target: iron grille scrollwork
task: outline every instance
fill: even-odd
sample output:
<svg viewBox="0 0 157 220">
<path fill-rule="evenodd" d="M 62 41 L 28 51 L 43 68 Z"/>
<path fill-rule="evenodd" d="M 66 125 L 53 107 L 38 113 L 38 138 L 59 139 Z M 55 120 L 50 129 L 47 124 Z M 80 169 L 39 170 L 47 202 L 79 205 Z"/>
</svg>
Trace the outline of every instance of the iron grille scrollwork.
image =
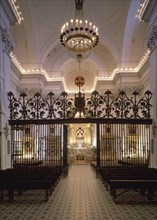
<svg viewBox="0 0 157 220">
<path fill-rule="evenodd" d="M 90 118 L 123 119 L 150 119 L 151 116 L 150 113 L 152 93 L 148 90 L 144 93 L 143 97 L 139 97 L 139 93 L 135 91 L 129 98 L 124 91 L 120 91 L 118 95 L 115 98 L 111 91 L 107 90 L 104 95 L 100 95 L 96 90 L 92 93 L 90 98 L 85 98 L 84 94 L 80 93 L 73 98 L 69 98 L 67 92 L 62 92 L 59 97 L 55 97 L 55 93 L 51 92 L 44 98 L 42 97 L 40 93 L 36 93 L 31 99 L 23 92 L 17 100 L 13 93 L 9 91 L 8 95 L 10 114 L 10 120 L 16 120 L 39 119 L 57 119 L 74 118 L 77 112 L 81 112 L 84 114 L 79 114 L 80 117 Z M 78 97 L 83 99 L 83 103 L 80 108 L 80 106 L 77 102 Z"/>
</svg>

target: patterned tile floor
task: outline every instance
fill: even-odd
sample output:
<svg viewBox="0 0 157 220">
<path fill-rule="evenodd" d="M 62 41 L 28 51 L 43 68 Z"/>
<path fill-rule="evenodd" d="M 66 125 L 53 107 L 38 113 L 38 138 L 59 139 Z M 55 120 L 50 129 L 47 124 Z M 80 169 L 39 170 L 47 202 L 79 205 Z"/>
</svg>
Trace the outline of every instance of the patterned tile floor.
<svg viewBox="0 0 157 220">
<path fill-rule="evenodd" d="M 141 220 L 147 220 L 145 219 L 153 220 L 157 220 L 157 197 L 154 202 L 146 204 L 148 201 L 139 195 L 131 193 L 123 194 L 120 199 L 119 203 L 115 203 L 111 197 L 108 191 L 106 191 L 100 179 L 96 177 L 94 170 L 88 165 L 72 165 L 69 169 L 69 173 L 67 177 L 61 179 L 61 180 L 47 203 L 43 200 L 45 199 L 43 191 L 25 191 L 23 195 L 21 196 L 16 195 L 13 203 L 9 203 L 6 196 L 3 202 L 0 202 L 0 220 L 12 220 L 16 219 L 23 220 L 91 220 Z M 136 199 L 140 201 L 140 203 L 134 203 L 134 197 L 138 197 Z M 127 199 L 132 197 L 132 201 Z"/>
</svg>

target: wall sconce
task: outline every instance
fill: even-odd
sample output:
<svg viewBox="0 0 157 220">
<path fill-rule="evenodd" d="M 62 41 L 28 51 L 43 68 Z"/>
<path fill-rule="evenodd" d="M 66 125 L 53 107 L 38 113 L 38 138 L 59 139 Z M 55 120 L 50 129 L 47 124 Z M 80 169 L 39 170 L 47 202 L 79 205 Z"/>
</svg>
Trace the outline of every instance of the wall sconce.
<svg viewBox="0 0 157 220">
<path fill-rule="evenodd" d="M 2 129 L 4 129 L 4 133 L 6 137 L 6 141 L 9 133 L 9 129 L 7 124 L 6 122 L 6 126 Z"/>
</svg>

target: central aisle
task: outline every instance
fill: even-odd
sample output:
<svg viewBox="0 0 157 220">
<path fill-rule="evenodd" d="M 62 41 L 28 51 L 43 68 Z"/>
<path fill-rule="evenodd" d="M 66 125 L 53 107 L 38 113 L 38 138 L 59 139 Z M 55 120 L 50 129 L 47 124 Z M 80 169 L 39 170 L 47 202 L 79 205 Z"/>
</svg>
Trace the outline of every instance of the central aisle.
<svg viewBox="0 0 157 220">
<path fill-rule="evenodd" d="M 105 204 L 104 196 L 102 190 L 103 190 L 98 183 L 100 180 L 96 178 L 95 172 L 92 169 L 90 165 L 73 165 L 69 168 L 69 172 L 68 176 L 64 181 L 64 185 L 60 186 L 62 187 L 57 187 L 55 194 L 58 194 L 55 205 L 54 210 L 56 209 L 56 214 L 55 219 L 74 220 L 84 220 L 88 219 L 89 220 L 110 219 L 110 210 L 107 208 L 108 204 Z"/>
<path fill-rule="evenodd" d="M 135 206 L 129 205 L 116 205 L 112 199 L 109 193 L 105 189 L 100 179 L 96 177 L 96 175 L 93 169 L 90 165 L 72 165 L 69 169 L 69 173 L 67 177 L 60 183 L 54 192 L 54 198 L 53 205 L 54 207 L 52 217 L 56 220 L 102 220 L 106 219 L 111 220 L 111 219 L 115 220 L 116 219 L 121 220 L 132 219 L 151 219 L 148 211 L 145 210 L 144 206 L 140 205 L 135 209 Z"/>
</svg>

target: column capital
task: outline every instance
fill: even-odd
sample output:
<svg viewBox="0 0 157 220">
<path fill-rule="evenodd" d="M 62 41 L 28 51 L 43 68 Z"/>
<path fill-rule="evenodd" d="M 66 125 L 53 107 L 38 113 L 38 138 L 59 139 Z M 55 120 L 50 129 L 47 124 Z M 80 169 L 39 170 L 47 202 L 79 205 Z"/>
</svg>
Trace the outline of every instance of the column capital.
<svg viewBox="0 0 157 220">
<path fill-rule="evenodd" d="M 1 33 L 3 45 L 3 48 L 8 54 L 13 51 L 14 47 L 13 48 L 13 44 L 11 40 L 8 32 L 7 29 L 3 29 Z"/>
<path fill-rule="evenodd" d="M 156 47 L 157 49 L 157 25 L 153 25 L 153 26 L 149 34 L 149 36 L 147 42 L 147 48 L 150 49 L 151 53 Z"/>
</svg>

